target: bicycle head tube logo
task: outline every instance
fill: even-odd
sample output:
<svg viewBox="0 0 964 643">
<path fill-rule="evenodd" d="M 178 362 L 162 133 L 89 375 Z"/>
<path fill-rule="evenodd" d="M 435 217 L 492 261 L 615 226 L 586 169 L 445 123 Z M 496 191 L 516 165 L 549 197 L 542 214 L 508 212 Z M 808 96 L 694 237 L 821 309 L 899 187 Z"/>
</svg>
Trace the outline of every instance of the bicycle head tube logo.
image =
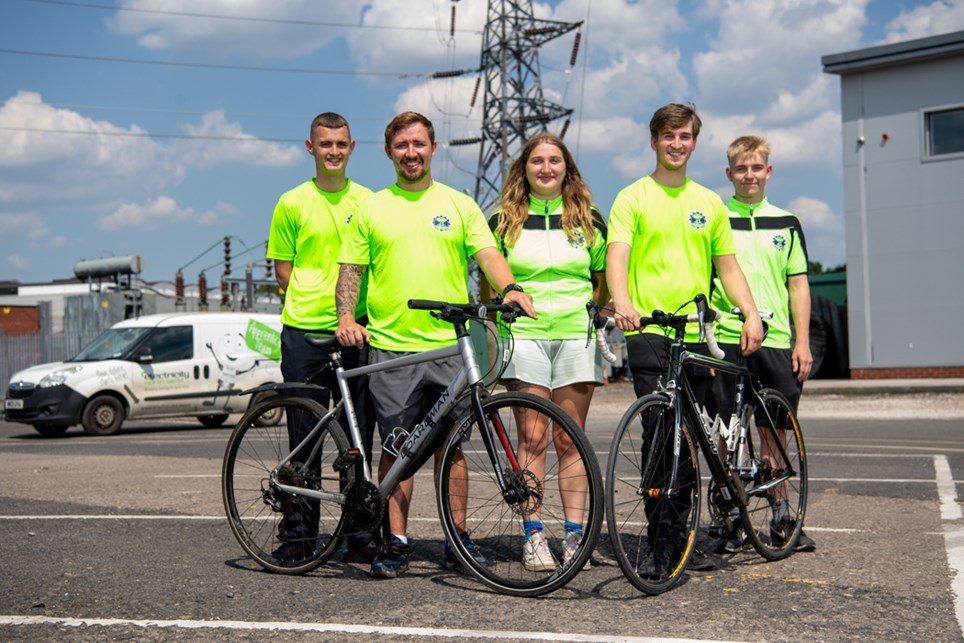
<svg viewBox="0 0 964 643">
<path fill-rule="evenodd" d="M 787 244 L 787 240 L 785 236 L 781 234 L 775 234 L 771 241 L 773 246 L 777 252 L 783 252 L 786 248 Z"/>
<path fill-rule="evenodd" d="M 439 232 L 448 232 L 451 228 L 451 221 L 447 215 L 443 214 L 436 214 L 432 220 L 432 227 Z"/>
<path fill-rule="evenodd" d="M 689 225 L 696 230 L 701 230 L 705 228 L 707 224 L 707 218 L 705 214 L 698 210 L 690 213 L 688 219 Z"/>
</svg>

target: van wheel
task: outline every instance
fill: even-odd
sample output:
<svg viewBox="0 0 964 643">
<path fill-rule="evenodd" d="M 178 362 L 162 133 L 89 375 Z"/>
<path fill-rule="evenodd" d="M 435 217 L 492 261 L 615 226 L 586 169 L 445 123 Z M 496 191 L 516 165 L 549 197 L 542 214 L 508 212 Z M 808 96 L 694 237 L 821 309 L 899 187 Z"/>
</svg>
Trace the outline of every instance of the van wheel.
<svg viewBox="0 0 964 643">
<path fill-rule="evenodd" d="M 100 436 L 113 434 L 117 432 L 125 419 L 125 412 L 123 404 L 115 398 L 109 395 L 102 395 L 94 398 L 85 407 L 82 417 L 82 425 L 87 434 Z"/>
<path fill-rule="evenodd" d="M 201 424 L 208 428 L 217 428 L 222 426 L 228 418 L 228 414 L 218 414 L 214 415 L 198 416 L 197 418 Z"/>
<path fill-rule="evenodd" d="M 70 427 L 62 425 L 38 424 L 32 427 L 44 437 L 60 437 Z"/>
<path fill-rule="evenodd" d="M 279 424 L 281 420 L 285 410 L 283 406 L 279 405 L 268 410 L 268 411 L 254 419 L 252 423 L 258 427 L 264 427 L 275 426 Z M 275 395 L 274 393 L 264 393 L 251 400 L 250 408 Z"/>
</svg>

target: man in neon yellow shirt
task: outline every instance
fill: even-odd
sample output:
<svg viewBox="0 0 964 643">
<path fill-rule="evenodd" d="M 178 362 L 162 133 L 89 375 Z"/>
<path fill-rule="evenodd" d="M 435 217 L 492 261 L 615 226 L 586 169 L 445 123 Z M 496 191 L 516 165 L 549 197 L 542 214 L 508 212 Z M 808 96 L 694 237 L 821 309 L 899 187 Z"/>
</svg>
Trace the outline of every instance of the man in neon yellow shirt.
<svg viewBox="0 0 964 643">
<path fill-rule="evenodd" d="M 773 172 L 769 162 L 770 146 L 764 139 L 754 136 L 742 136 L 733 141 L 727 149 L 728 166 L 725 174 L 734 186 L 734 195 L 727 204 L 739 261 L 758 305 L 773 313 L 767 336 L 761 348 L 748 359 L 747 367 L 765 387 L 776 389 L 784 395 L 796 413 L 804 381 L 809 377 L 813 361 L 809 344 L 810 298 L 806 245 L 802 227 L 796 216 L 771 204 L 765 194 L 765 187 Z M 738 359 L 740 319 L 730 312 L 735 304 L 717 287 L 710 304 L 724 315 L 716 327 L 716 336 L 729 361 Z M 713 399 L 724 423 L 728 422 L 735 403 L 735 376 L 718 373 L 713 382 Z M 795 529 L 785 500 L 775 502 L 770 536 L 774 542 L 786 542 L 785 535 Z M 719 540 L 718 551 L 731 551 L 743 544 L 737 529 Z M 816 547 L 814 539 L 802 532 L 795 547 L 796 551 L 812 551 Z M 791 315 L 797 337 L 791 349 Z M 766 440 L 761 446 L 761 452 L 776 447 Z"/>
<path fill-rule="evenodd" d="M 385 151 L 395 168 L 397 183 L 373 195 L 361 208 L 351 223 L 339 257 L 341 268 L 337 285 L 338 337 L 342 345 L 361 347 L 370 342 L 370 362 L 379 363 L 406 353 L 419 353 L 455 343 L 454 327 L 423 312 L 407 309 L 408 299 L 425 299 L 461 303 L 468 302 L 467 260 L 473 257 L 496 290 L 504 295 L 506 303 L 516 302 L 528 316 L 535 316 L 530 297 L 516 284 L 504 256 L 498 251 L 482 211 L 470 197 L 431 179 L 431 162 L 437 148 L 432 121 L 415 112 L 402 112 L 385 129 Z M 370 380 L 382 443 L 394 427 L 411 428 L 462 368 L 459 357 L 372 374 Z M 403 481 L 387 501 L 392 542 L 381 549 L 372 564 L 372 576 L 391 579 L 407 569 L 412 550 L 407 540 L 407 517 L 413 489 L 413 478 Z M 366 302 L 369 319 L 368 328 L 357 323 L 354 314 L 366 276 L 368 280 Z M 396 458 L 383 449 L 379 465 L 379 477 L 389 470 Z M 473 552 L 474 548 L 463 529 L 462 538 Z M 447 566 L 455 558 L 446 555 Z"/>
<path fill-rule="evenodd" d="M 747 313 L 740 340 L 742 350 L 749 355 L 762 344 L 762 324 L 747 283 L 734 255 L 735 250 L 724 204 L 716 194 L 686 177 L 687 163 L 695 148 L 702 122 L 691 105 L 669 104 L 656 111 L 650 122 L 651 146 L 656 156 L 656 167 L 651 175 L 642 178 L 619 192 L 611 209 L 607 240 L 607 281 L 613 298 L 618 326 L 627 333 L 627 351 L 636 394 L 639 398 L 653 392 L 666 369 L 669 343 L 662 329 L 655 327 L 640 330 L 639 319 L 657 309 L 682 314 L 696 311 L 692 299 L 698 294 L 709 295 L 714 267 L 729 295 Z M 686 486 L 696 482 L 684 480 L 677 500 L 647 501 L 648 537 L 653 557 L 644 573 L 658 578 L 676 565 L 686 531 L 681 519 L 692 510 Z M 698 402 L 702 403 L 709 389 L 711 379 L 706 369 L 687 372 Z M 699 333 L 695 327 L 686 331 L 687 348 L 708 355 L 705 345 L 695 343 Z M 693 569 L 706 569 L 714 565 L 697 550 L 690 561 Z"/>
<path fill-rule="evenodd" d="M 360 205 L 373 192 L 346 177 L 347 164 L 355 146 L 346 118 L 331 112 L 314 117 L 305 145 L 315 164 L 315 176 L 282 195 L 279 199 L 272 218 L 266 256 L 274 261 L 276 279 L 285 296 L 282 318 L 281 369 L 285 382 L 310 382 L 328 387 L 338 401 L 341 396 L 331 369 L 321 370 L 330 361 L 327 351 L 314 348 L 305 341 L 305 333 L 334 334 L 338 323 L 335 306 L 335 290 L 339 268 L 337 257 L 348 222 Z M 293 510 L 285 516 L 282 543 L 276 553 L 293 561 L 310 554 L 307 549 L 317 536 L 317 502 L 304 500 L 303 511 Z M 371 460 L 374 429 L 374 415 L 366 378 L 360 377 L 349 381 L 367 456 Z M 375 552 L 367 537 L 351 536 L 348 542 L 348 557 L 371 560 Z M 287 425 L 292 449 L 304 438 L 311 425 L 290 417 Z M 346 368 L 367 364 L 367 348 L 349 348 L 342 352 Z M 327 392 L 304 389 L 326 407 L 330 404 Z M 364 302 L 354 313 L 364 323 Z"/>
</svg>

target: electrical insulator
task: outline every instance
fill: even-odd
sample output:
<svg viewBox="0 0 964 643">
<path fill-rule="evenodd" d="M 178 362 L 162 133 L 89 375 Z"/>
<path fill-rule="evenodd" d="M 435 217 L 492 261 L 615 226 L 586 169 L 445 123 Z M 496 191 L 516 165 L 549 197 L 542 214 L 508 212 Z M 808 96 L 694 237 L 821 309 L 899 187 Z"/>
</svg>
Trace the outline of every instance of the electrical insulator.
<svg viewBox="0 0 964 643">
<path fill-rule="evenodd" d="M 224 274 L 230 274 L 231 270 L 231 258 L 230 237 L 225 236 L 223 241 L 224 247 Z"/>
<path fill-rule="evenodd" d="M 226 279 L 223 275 L 220 283 L 221 293 L 221 304 L 222 308 L 226 308 L 230 303 L 230 295 L 228 283 Z"/>
<path fill-rule="evenodd" d="M 456 8 L 454 3 L 451 8 L 451 20 L 450 33 L 450 37 L 454 37 L 455 33 L 455 28 Z"/>
<path fill-rule="evenodd" d="M 577 58 L 578 51 L 581 39 L 581 32 L 578 32 L 575 34 L 573 47 L 570 59 L 570 66 L 574 66 L 576 62 Z"/>
<path fill-rule="evenodd" d="M 266 264 L 266 279 L 271 279 L 272 277 L 273 267 L 273 263 L 270 259 Z"/>
<path fill-rule="evenodd" d="M 567 119 L 564 123 L 559 135 L 559 139 L 564 139 L 570 124 L 570 119 Z"/>
<path fill-rule="evenodd" d="M 206 276 L 203 272 L 199 274 L 198 283 L 198 293 L 199 305 L 203 306 L 207 306 L 207 289 Z"/>
<path fill-rule="evenodd" d="M 184 281 L 183 274 L 179 269 L 176 274 L 175 281 L 175 291 L 176 297 L 183 299 L 184 297 Z"/>
<path fill-rule="evenodd" d="M 470 109 L 475 105 L 478 94 L 480 87 L 482 78 L 479 75 L 476 79 L 475 85 L 470 103 Z"/>
</svg>

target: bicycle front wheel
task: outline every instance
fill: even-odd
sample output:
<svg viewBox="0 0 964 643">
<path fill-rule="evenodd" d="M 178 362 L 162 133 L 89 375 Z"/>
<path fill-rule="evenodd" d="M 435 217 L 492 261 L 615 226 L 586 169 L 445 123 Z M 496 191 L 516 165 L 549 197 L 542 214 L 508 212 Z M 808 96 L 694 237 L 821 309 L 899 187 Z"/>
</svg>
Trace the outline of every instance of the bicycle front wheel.
<svg viewBox="0 0 964 643">
<path fill-rule="evenodd" d="M 747 433 L 748 452 L 752 466 L 749 472 L 741 474 L 747 497 L 747 504 L 741 510 L 746 535 L 756 550 L 767 560 L 779 560 L 791 555 L 802 532 L 807 504 L 808 482 L 804 443 L 800 427 L 787 399 L 775 389 L 763 389 L 759 394 L 762 405 L 758 407 L 748 404 L 741 420 L 749 429 Z"/>
<path fill-rule="evenodd" d="M 462 565 L 488 586 L 503 594 L 521 596 L 540 596 L 564 586 L 582 569 L 595 547 L 602 521 L 602 486 L 599 465 L 586 435 L 559 406 L 541 397 L 525 393 L 501 393 L 483 400 L 485 425 L 480 427 L 474 413 L 464 417 L 445 441 L 438 479 L 437 498 L 441 521 L 447 537 Z M 490 437 L 505 483 L 500 483 L 483 438 Z"/>
<path fill-rule="evenodd" d="M 674 408 L 667 397 L 658 393 L 642 397 L 634 402 L 621 419 L 612 443 L 607 465 L 606 488 L 607 525 L 614 556 L 627 579 L 641 591 L 653 595 L 668 591 L 681 580 L 695 545 L 700 509 L 700 477 L 696 450 L 689 432 L 682 426 L 680 430 L 680 451 L 675 484 L 672 480 L 675 434 Z"/>
<path fill-rule="evenodd" d="M 314 400 L 278 394 L 250 407 L 239 421 L 228 441 L 222 468 L 222 495 L 230 526 L 242 548 L 264 569 L 275 573 L 301 574 L 316 568 L 330 558 L 338 547 L 344 520 L 341 504 L 316 500 L 282 491 L 278 484 L 310 489 L 337 492 L 345 488 L 351 477 L 351 471 L 335 472 L 332 465 L 339 454 L 350 446 L 339 423 L 329 420 L 290 462 L 281 464 L 295 446 L 322 421 L 326 410 Z M 279 418 L 276 424 L 263 422 L 264 417 Z"/>
</svg>

